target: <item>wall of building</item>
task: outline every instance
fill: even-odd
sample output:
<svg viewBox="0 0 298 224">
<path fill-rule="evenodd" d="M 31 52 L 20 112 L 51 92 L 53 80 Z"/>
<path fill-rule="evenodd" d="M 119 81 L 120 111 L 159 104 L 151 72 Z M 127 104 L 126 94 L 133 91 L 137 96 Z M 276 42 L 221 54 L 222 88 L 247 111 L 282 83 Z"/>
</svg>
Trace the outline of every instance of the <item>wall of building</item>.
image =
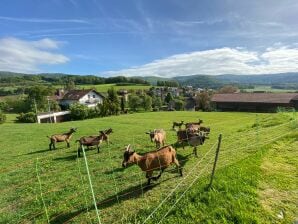
<svg viewBox="0 0 298 224">
<path fill-rule="evenodd" d="M 219 111 L 234 111 L 253 112 L 276 112 L 279 106 L 280 107 L 286 107 L 288 108 L 293 107 L 293 104 L 289 104 L 271 103 L 252 103 L 242 102 L 238 103 L 232 102 L 215 102 L 215 108 Z"/>
<path fill-rule="evenodd" d="M 81 98 L 79 101 L 81 104 L 87 104 L 100 103 L 100 105 L 103 101 L 102 97 L 95 92 L 93 91 L 90 92 Z"/>
</svg>

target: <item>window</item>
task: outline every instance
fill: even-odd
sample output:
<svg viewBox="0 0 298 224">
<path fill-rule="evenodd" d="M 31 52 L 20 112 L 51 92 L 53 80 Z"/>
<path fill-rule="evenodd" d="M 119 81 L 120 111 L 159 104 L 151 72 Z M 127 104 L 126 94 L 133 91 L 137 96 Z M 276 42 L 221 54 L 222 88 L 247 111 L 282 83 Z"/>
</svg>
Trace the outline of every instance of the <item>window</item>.
<svg viewBox="0 0 298 224">
<path fill-rule="evenodd" d="M 93 93 L 93 98 L 97 98 L 96 97 Z"/>
<path fill-rule="evenodd" d="M 91 96 L 88 94 L 88 95 L 89 100 Z"/>
</svg>

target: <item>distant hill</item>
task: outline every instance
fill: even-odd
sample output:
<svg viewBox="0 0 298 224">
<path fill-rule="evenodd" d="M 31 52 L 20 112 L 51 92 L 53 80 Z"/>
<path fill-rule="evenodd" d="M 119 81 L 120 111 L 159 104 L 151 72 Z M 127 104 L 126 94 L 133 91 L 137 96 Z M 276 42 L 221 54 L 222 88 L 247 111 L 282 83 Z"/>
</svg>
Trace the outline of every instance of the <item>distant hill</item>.
<svg viewBox="0 0 298 224">
<path fill-rule="evenodd" d="M 53 79 L 60 79 L 64 78 L 68 76 L 72 76 L 74 80 L 79 80 L 84 79 L 84 82 L 78 82 L 78 84 L 85 84 L 86 79 L 94 80 L 99 79 L 97 84 L 105 83 L 129 82 L 132 80 L 136 83 L 142 83 L 141 79 L 153 85 L 156 85 L 157 81 L 177 81 L 180 85 L 185 86 L 190 85 L 195 87 L 206 88 L 211 88 L 216 89 L 228 84 L 236 85 L 240 87 L 244 87 L 250 85 L 263 85 L 274 86 L 278 88 L 283 88 L 287 87 L 291 89 L 298 89 L 298 73 L 283 73 L 275 74 L 253 75 L 233 75 L 229 74 L 221 75 L 207 75 L 201 74 L 185 76 L 180 76 L 171 78 L 167 78 L 152 76 L 144 76 L 146 77 L 138 76 L 129 78 L 123 77 L 115 77 L 105 78 L 92 75 L 85 76 L 69 74 L 59 73 L 51 73 L 31 74 L 8 72 L 4 71 L 0 71 L 0 78 L 15 77 L 41 76 L 46 78 Z"/>
<path fill-rule="evenodd" d="M 174 77 L 170 79 L 155 77 L 150 77 L 150 83 L 161 79 L 164 80 L 174 80 L 178 81 L 182 85 L 191 85 L 195 87 L 208 88 L 218 88 L 224 85 L 231 84 L 240 86 L 255 85 L 272 85 L 281 87 L 283 86 L 287 86 L 293 89 L 298 88 L 298 73 L 282 73 L 278 74 L 274 74 L 254 75 L 228 75 L 230 74 L 222 75 L 217 75 L 213 76 L 209 75 L 198 75 L 182 76 Z M 145 79 L 147 77 L 139 77 Z"/>
<path fill-rule="evenodd" d="M 216 76 L 216 79 L 225 83 L 232 83 L 251 84 L 260 84 L 265 85 L 280 84 L 297 83 L 298 85 L 298 73 L 281 73 L 279 74 L 274 74 L 254 75 L 220 75 Z"/>
</svg>

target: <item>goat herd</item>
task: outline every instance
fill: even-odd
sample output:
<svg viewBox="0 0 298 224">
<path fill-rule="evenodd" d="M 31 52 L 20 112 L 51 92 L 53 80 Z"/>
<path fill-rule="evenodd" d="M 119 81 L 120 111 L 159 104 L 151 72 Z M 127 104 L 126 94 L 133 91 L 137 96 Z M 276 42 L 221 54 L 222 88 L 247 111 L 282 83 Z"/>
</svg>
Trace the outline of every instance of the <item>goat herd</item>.
<svg viewBox="0 0 298 224">
<path fill-rule="evenodd" d="M 129 145 L 125 148 L 122 165 L 125 169 L 130 164 L 137 164 L 141 169 L 141 170 L 146 172 L 146 177 L 150 186 L 150 180 L 158 180 L 165 169 L 173 163 L 177 166 L 179 174 L 182 176 L 182 170 L 176 156 L 176 151 L 172 145 L 165 145 L 166 133 L 163 129 L 154 129 L 153 131 L 145 132 L 150 136 L 151 142 L 156 143 L 156 150 L 140 155 L 135 152 Z M 181 128 L 184 123 L 183 121 L 179 122 L 174 122 L 172 127 L 174 130 L 178 126 L 177 135 L 177 144 L 182 144 L 183 150 L 185 143 L 195 148 L 192 151 L 197 158 L 197 146 L 204 144 L 206 138 L 207 140 L 211 128 L 202 126 L 203 121 L 199 120 L 198 122 L 185 123 L 185 129 Z M 109 144 L 109 135 L 114 131 L 110 128 L 106 130 L 100 131 L 98 135 L 84 136 L 75 141 L 79 143 L 78 152 L 79 157 L 82 150 L 82 146 L 91 147 L 96 147 L 98 152 L 100 144 L 104 141 Z M 71 128 L 67 133 L 51 135 L 47 137 L 50 139 L 49 150 L 56 149 L 56 142 L 66 142 L 68 147 L 70 147 L 70 141 L 77 128 Z M 152 177 L 154 170 L 159 170 L 160 172 L 158 176 Z"/>
</svg>

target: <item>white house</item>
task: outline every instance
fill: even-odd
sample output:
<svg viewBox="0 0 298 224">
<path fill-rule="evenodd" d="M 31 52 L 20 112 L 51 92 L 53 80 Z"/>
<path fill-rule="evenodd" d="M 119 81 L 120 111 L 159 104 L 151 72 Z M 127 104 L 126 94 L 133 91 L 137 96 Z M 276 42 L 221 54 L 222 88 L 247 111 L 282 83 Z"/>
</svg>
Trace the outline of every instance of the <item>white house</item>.
<svg viewBox="0 0 298 224">
<path fill-rule="evenodd" d="M 67 108 L 72 104 L 75 103 L 79 103 L 85 105 L 89 107 L 94 107 L 98 104 L 100 104 L 103 102 L 104 96 L 100 93 L 92 89 L 83 90 L 85 89 L 81 90 L 71 90 L 66 93 L 59 101 L 59 103 L 62 107 Z"/>
</svg>

